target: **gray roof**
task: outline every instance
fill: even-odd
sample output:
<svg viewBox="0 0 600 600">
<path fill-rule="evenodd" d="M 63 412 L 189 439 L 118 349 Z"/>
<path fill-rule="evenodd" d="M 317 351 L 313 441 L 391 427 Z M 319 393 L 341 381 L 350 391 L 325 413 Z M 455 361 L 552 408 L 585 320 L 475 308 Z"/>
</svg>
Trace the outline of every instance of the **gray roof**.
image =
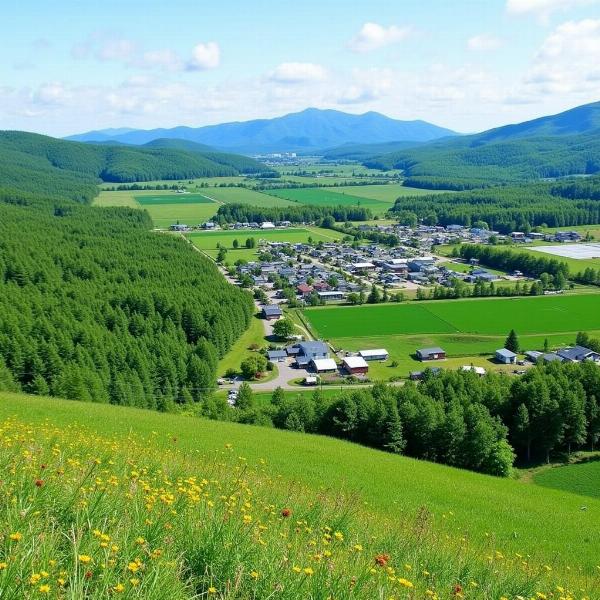
<svg viewBox="0 0 600 600">
<path fill-rule="evenodd" d="M 563 359 L 555 353 L 546 353 L 541 356 L 538 360 L 542 359 L 547 362 L 562 361 Z"/>
<path fill-rule="evenodd" d="M 269 350 L 267 353 L 269 359 L 271 360 L 275 359 L 284 358 L 288 355 L 287 354 L 285 350 Z"/>
<path fill-rule="evenodd" d="M 505 358 L 514 358 L 518 355 L 517 354 L 505 348 L 503 348 L 496 351 L 496 355 L 501 356 Z"/>
<path fill-rule="evenodd" d="M 302 354 L 306 355 L 316 353 L 314 354 L 319 354 L 328 353 L 328 347 L 324 342 L 320 341 L 307 341 L 301 342 L 298 345 Z"/>
<path fill-rule="evenodd" d="M 433 347 L 431 348 L 426 348 L 417 350 L 418 353 L 422 355 L 426 355 L 435 354 L 445 353 L 445 352 L 442 348 L 438 347 Z"/>
<path fill-rule="evenodd" d="M 275 305 L 269 305 L 267 306 L 263 306 L 263 311 L 266 316 L 277 316 L 282 314 L 281 308 L 279 306 Z"/>
<path fill-rule="evenodd" d="M 561 349 L 556 354 L 562 358 L 567 360 L 576 361 L 584 360 L 588 356 L 591 354 L 595 354 L 593 350 L 580 346 L 574 346 L 576 347 Z"/>
</svg>

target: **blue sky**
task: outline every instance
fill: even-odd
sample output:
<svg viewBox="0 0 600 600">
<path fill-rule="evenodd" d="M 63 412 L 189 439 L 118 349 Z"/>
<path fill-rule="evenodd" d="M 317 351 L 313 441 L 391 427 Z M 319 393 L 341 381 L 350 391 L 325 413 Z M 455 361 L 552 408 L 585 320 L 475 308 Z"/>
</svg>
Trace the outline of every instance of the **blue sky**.
<svg viewBox="0 0 600 600">
<path fill-rule="evenodd" d="M 600 2 L 596 0 L 356 0 L 252 1 L 205 2 L 200 0 L 106 0 L 90 3 L 73 0 L 22 0 L 3 7 L 3 51 L 0 66 L 0 128 L 21 129 L 59 135 L 105 127 L 168 127 L 181 124 L 196 126 L 226 121 L 275 116 L 313 106 L 357 113 L 375 110 L 400 119 L 423 119 L 460 131 L 474 131 L 555 112 L 600 98 Z"/>
</svg>

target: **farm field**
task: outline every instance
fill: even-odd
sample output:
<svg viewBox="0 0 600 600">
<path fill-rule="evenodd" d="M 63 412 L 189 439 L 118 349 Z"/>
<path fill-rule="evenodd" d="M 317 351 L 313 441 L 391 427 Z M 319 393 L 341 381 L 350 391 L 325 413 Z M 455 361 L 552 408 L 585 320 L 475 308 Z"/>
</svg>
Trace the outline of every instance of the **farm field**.
<svg viewBox="0 0 600 600">
<path fill-rule="evenodd" d="M 359 206 L 371 209 L 373 213 L 378 215 L 383 214 L 391 207 L 391 203 L 350 194 L 344 194 L 331 191 L 326 188 L 286 188 L 282 189 L 269 190 L 267 194 L 308 205 L 323 206 Z"/>
<path fill-rule="evenodd" d="M 147 456 L 183 454 L 188 461 L 197 461 L 195 472 L 201 479 L 208 463 L 214 465 L 214 452 L 231 443 L 233 456 L 243 457 L 245 477 L 254 483 L 254 465 L 278 478 L 277 489 L 288 491 L 271 500 L 277 506 L 290 505 L 296 518 L 318 519 L 320 515 L 306 510 L 311 494 L 321 497 L 319 504 L 335 500 L 341 521 L 335 525 L 348 535 L 350 545 L 376 538 L 385 550 L 391 539 L 400 564 L 411 563 L 420 567 L 405 577 L 418 578 L 422 568 L 429 568 L 438 580 L 442 564 L 459 570 L 452 575 L 466 585 L 474 579 L 485 589 L 500 577 L 504 568 L 514 569 L 501 579 L 510 588 L 475 597 L 498 598 L 500 593 L 533 595 L 538 591 L 551 591 L 557 585 L 575 585 L 591 598 L 599 593 L 595 572 L 600 548 L 600 535 L 595 525 L 600 519 L 600 500 L 586 499 L 587 511 L 581 511 L 581 496 L 517 481 L 487 476 L 380 452 L 334 439 L 291 432 L 156 413 L 123 407 L 0 393 L 0 419 L 12 418 L 12 429 L 22 420 L 30 435 L 54 427 L 67 436 L 72 429 L 75 442 L 83 446 L 92 435 L 114 438 L 115 443 L 101 442 L 95 453 L 111 447 L 114 461 L 132 464 L 120 453 L 143 445 Z M 526 556 L 532 570 L 530 586 L 522 587 L 523 570 L 510 559 L 516 552 Z M 403 543 L 411 537 L 417 513 L 419 517 L 420 540 L 410 552 Z M 22 522 L 23 537 L 37 535 L 40 526 L 31 530 Z M 354 496 L 354 506 L 339 497 L 340 491 Z M 371 565 L 379 544 L 366 550 Z M 152 536 L 151 530 L 142 527 L 134 535 Z M 83 425 L 90 434 L 80 435 L 77 428 Z M 490 565 L 487 556 L 502 553 Z M 440 562 L 433 567 L 434 554 Z M 69 440 L 64 440 L 64 448 L 69 449 Z M 272 542 L 268 530 L 264 539 Z"/>
<path fill-rule="evenodd" d="M 444 190 L 426 190 L 419 188 L 411 188 L 398 183 L 393 184 L 367 185 L 347 186 L 332 188 L 332 192 L 336 193 L 353 195 L 389 203 L 393 205 L 396 199 L 403 196 L 410 196 L 427 195 L 440 193 L 444 193 Z"/>
<path fill-rule="evenodd" d="M 588 462 L 583 462 L 564 466 L 560 466 L 544 469 L 538 473 L 534 474 L 533 479 L 534 483 L 540 486 L 556 489 L 593 498 L 600 499 L 600 460 L 591 460 Z"/>
<path fill-rule="evenodd" d="M 246 204 L 254 206 L 271 207 L 288 206 L 293 205 L 291 201 L 268 194 L 245 188 L 235 187 L 216 187 L 214 188 L 205 188 L 200 192 L 220 203 L 231 203 Z"/>
<path fill-rule="evenodd" d="M 343 235 L 335 231 L 314 227 L 296 228 L 269 230 L 249 230 L 249 229 L 191 233 L 186 235 L 194 245 L 215 259 L 218 253 L 217 243 L 227 249 L 227 255 L 226 262 L 233 264 L 237 259 L 250 260 L 255 260 L 259 249 L 258 246 L 251 249 L 243 247 L 235 249 L 231 246 L 236 238 L 242 247 L 246 239 L 254 237 L 258 245 L 259 240 L 294 243 L 301 242 L 307 242 L 309 237 L 314 241 L 330 242 L 342 239 Z"/>
<path fill-rule="evenodd" d="M 544 246 L 556 246 L 553 244 L 539 244 L 539 245 L 527 247 L 519 247 L 515 250 L 521 250 L 539 256 L 551 257 L 566 263 L 568 265 L 570 272 L 574 275 L 588 268 L 596 269 L 600 268 L 600 258 L 585 259 L 571 258 L 562 256 L 552 255 L 543 251 Z"/>
<path fill-rule="evenodd" d="M 585 331 L 600 329 L 600 293 L 567 296 L 521 297 L 505 299 L 478 299 L 422 302 L 354 307 L 343 307 L 308 309 L 304 313 L 318 333 L 326 338 L 371 336 L 388 334 L 465 333 L 492 335 L 504 335 L 513 328 L 521 335 Z"/>
<path fill-rule="evenodd" d="M 262 320 L 258 316 L 254 316 L 245 332 L 241 335 L 229 351 L 219 362 L 217 368 L 217 376 L 222 377 L 230 369 L 239 370 L 241 362 L 253 353 L 250 349 L 251 344 L 256 344 L 261 347 L 265 345 L 264 328 Z"/>
<path fill-rule="evenodd" d="M 135 190 L 131 191 L 102 191 L 92 204 L 99 207 L 112 206 L 124 206 L 148 210 L 156 228 L 165 228 L 177 222 L 194 225 L 207 221 L 215 215 L 218 209 L 218 204 L 201 194 L 177 194 L 172 191 L 158 191 L 150 190 L 144 191 Z"/>
</svg>

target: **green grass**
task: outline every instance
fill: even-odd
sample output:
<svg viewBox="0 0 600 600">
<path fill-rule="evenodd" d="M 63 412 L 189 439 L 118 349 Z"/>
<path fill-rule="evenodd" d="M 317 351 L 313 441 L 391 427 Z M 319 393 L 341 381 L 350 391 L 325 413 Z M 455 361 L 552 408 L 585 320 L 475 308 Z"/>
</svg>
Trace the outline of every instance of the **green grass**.
<svg viewBox="0 0 600 600">
<path fill-rule="evenodd" d="M 305 315 L 319 334 L 325 338 L 360 337 L 379 335 L 461 333 L 492 335 L 504 335 L 513 328 L 520 334 L 545 334 L 596 330 L 600 329 L 600 294 L 512 298 L 506 299 L 478 299 L 422 302 L 354 307 L 341 307 L 310 309 L 305 311 Z"/>
<path fill-rule="evenodd" d="M 409 196 L 428 195 L 438 193 L 444 193 L 443 189 L 439 191 L 408 187 L 398 183 L 393 184 L 369 185 L 344 186 L 344 187 L 331 188 L 331 192 L 337 193 L 348 194 L 380 201 L 393 204 L 397 198 L 404 196 Z"/>
<path fill-rule="evenodd" d="M 361 196 L 348 193 L 340 193 L 331 191 L 326 188 L 285 188 L 283 189 L 269 190 L 268 193 L 274 196 L 307 205 L 324 206 L 359 206 L 371 209 L 376 214 L 383 214 L 391 207 L 390 203 Z"/>
<path fill-rule="evenodd" d="M 555 467 L 543 470 L 533 476 L 534 483 L 540 486 L 561 490 L 593 498 L 600 499 L 600 460 L 590 460 L 592 461 L 563 466 Z"/>
<path fill-rule="evenodd" d="M 201 193 L 214 200 L 220 203 L 234 203 L 262 207 L 276 207 L 291 206 L 291 202 L 268 194 L 245 188 L 233 187 L 216 187 L 214 188 L 205 188 Z"/>
<path fill-rule="evenodd" d="M 262 319 L 255 316 L 252 319 L 248 328 L 238 339 L 231 349 L 218 363 L 217 372 L 218 376 L 224 376 L 228 369 L 232 369 L 239 371 L 241 362 L 254 352 L 249 349 L 252 344 L 256 344 L 261 347 L 265 346 L 266 342 L 264 336 L 264 327 Z"/>
<path fill-rule="evenodd" d="M 340 239 L 344 236 L 336 231 L 313 227 L 295 228 L 269 230 L 233 230 L 192 233 L 187 236 L 195 246 L 214 258 L 218 255 L 217 243 L 228 250 L 226 262 L 233 264 L 237 259 L 249 260 L 255 260 L 259 251 L 258 245 L 255 249 L 240 248 L 234 250 L 232 244 L 236 238 L 242 247 L 247 238 L 255 237 L 257 243 L 261 240 L 277 242 L 306 243 L 309 237 L 315 242 L 321 241 L 330 242 Z"/>
<path fill-rule="evenodd" d="M 160 228 L 166 228 L 177 222 L 193 225 L 197 225 L 213 218 L 218 209 L 218 204 L 201 194 L 177 194 L 172 191 L 145 191 L 134 190 L 130 191 L 102 191 L 94 201 L 94 206 L 103 207 L 112 206 L 138 208 L 147 210 L 151 217 L 155 227 Z"/>
<path fill-rule="evenodd" d="M 134 196 L 136 201 L 145 208 L 149 206 L 160 205 L 173 205 L 196 204 L 211 204 L 214 202 L 207 197 L 200 194 L 181 194 L 173 193 L 170 195 L 163 194 L 149 195 L 149 194 Z"/>
<path fill-rule="evenodd" d="M 258 487 L 247 510 L 260 520 L 261 505 L 290 506 L 296 519 L 306 518 L 317 539 L 317 548 L 304 541 L 311 554 L 318 550 L 321 527 L 333 518 L 328 512 L 332 502 L 340 521 L 332 525 L 345 531 L 350 544 L 365 544 L 366 566 L 343 564 L 347 569 L 346 589 L 351 576 L 366 572 L 376 553 L 389 551 L 402 575 L 418 581 L 422 568 L 432 572 L 441 599 L 449 596 L 453 580 L 467 586 L 472 578 L 481 588 L 470 597 L 497 599 L 502 594 L 533 596 L 536 590 L 549 592 L 556 584 L 590 586 L 600 551 L 600 501 L 586 498 L 587 511 L 581 511 L 581 496 L 508 479 L 500 479 L 372 450 L 339 440 L 284 431 L 163 414 L 127 408 L 0 393 L 0 418 L 15 417 L 31 425 L 7 429 L 11 438 L 28 440 L 25 448 L 36 448 L 36 456 L 28 462 L 19 449 L 13 460 L 25 461 L 23 475 L 16 490 L 42 511 L 39 520 L 35 512 L 20 511 L 20 503 L 2 518 L 11 522 L 9 531 L 21 530 L 25 537 L 44 535 L 38 543 L 50 543 L 53 524 L 59 534 L 62 524 L 47 517 L 54 509 L 52 494 L 63 503 L 70 497 L 70 487 L 77 489 L 93 457 L 101 459 L 100 482 L 89 479 L 86 505 L 74 504 L 68 511 L 78 511 L 71 519 L 80 549 L 72 549 L 65 534 L 65 562 L 81 551 L 101 560 L 89 530 L 98 527 L 123 538 L 124 555 L 117 556 L 125 574 L 131 543 L 135 557 L 135 536 L 142 536 L 171 556 L 171 546 L 163 546 L 161 527 L 152 525 L 165 519 L 172 523 L 174 551 L 188 536 L 200 550 L 214 534 L 212 513 L 203 502 L 190 509 L 182 499 L 172 511 L 156 511 L 145 525 L 143 503 L 137 505 L 137 486 L 130 484 L 131 472 L 147 469 L 142 477 L 152 486 L 166 485 L 161 477 L 156 484 L 153 475 L 163 459 L 168 478 L 176 482 L 179 462 L 185 460 L 188 473 L 214 482 L 207 487 L 209 498 L 238 488 L 224 474 L 241 472 L 246 486 Z M 237 552 L 238 547 L 248 551 L 246 540 L 256 538 L 231 531 L 232 548 L 219 543 L 206 559 L 212 562 L 208 572 L 221 587 L 226 555 L 237 565 L 242 556 L 253 556 L 262 574 L 268 571 L 264 556 Z M 271 546 L 281 535 L 265 515 L 267 551 L 280 578 L 299 559 L 294 545 L 288 547 L 292 563 L 286 564 Z M 533 573 L 535 564 L 553 566 L 553 571 L 528 585 L 522 584 L 523 571 L 513 555 L 517 552 L 527 557 Z M 54 474 L 59 456 L 49 451 L 52 444 L 64 449 L 64 460 L 76 452 L 81 469 L 65 461 L 67 472 L 63 485 Z M 232 443 L 234 456 L 244 457 L 237 467 L 210 453 Z M 42 459 L 51 465 L 43 475 L 49 484 L 38 493 L 32 483 Z M 234 506 L 234 517 L 220 521 L 223 536 L 239 520 L 242 501 Z M 46 556 L 31 551 L 22 559 L 27 570 L 32 560 L 40 561 L 36 569 L 43 569 Z M 112 469 L 118 469 L 116 487 L 102 485 Z M 517 582 L 508 589 L 482 587 L 500 581 Z M 317 497 L 318 512 L 309 512 L 311 493 Z M 391 597 L 373 591 L 356 596 L 362 598 Z M 423 588 L 416 597 L 398 589 L 400 598 L 425 597 Z M 258 465 L 258 474 L 269 469 L 262 486 L 253 466 Z M 121 499 L 121 479 L 131 499 Z M 342 492 L 354 498 L 353 504 L 339 497 Z M 96 436 L 115 438 L 115 443 L 100 441 Z M 189 560 L 188 547 L 177 562 Z M 402 566 L 405 562 L 415 566 L 408 573 Z M 505 581 L 501 573 L 506 567 L 511 571 Z M 255 568 L 251 559 L 242 572 Z M 77 425 L 84 425 L 89 433 L 81 434 Z M 203 524 L 203 533 L 196 532 L 197 522 Z M 293 595 L 286 598 L 323 596 Z M 112 567 L 105 576 L 114 577 Z M 487 564 L 488 572 L 477 571 Z M 147 570 L 157 568 L 149 561 Z M 597 587 L 587 593 L 593 598 Z M 206 574 L 202 567 L 195 576 Z M 112 456 L 114 468 L 106 460 Z M 2 479 L 12 477 L 7 470 Z M 189 515 L 181 523 L 179 515 Z M 184 528 L 193 528 L 193 536 Z"/>
</svg>

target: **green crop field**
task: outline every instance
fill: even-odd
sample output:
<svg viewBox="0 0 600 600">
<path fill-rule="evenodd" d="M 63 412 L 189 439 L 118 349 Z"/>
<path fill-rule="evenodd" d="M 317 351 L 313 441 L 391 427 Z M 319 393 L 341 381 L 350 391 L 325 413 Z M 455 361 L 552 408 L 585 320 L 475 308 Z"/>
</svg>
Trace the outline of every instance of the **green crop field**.
<svg viewBox="0 0 600 600">
<path fill-rule="evenodd" d="M 218 204 L 202 194 L 177 194 L 171 190 L 159 191 L 149 190 L 145 191 L 132 190 L 128 191 L 101 191 L 99 195 L 94 201 L 94 206 L 102 207 L 111 206 L 124 206 L 143 209 L 147 210 L 151 217 L 155 226 L 159 228 L 165 228 L 177 222 L 193 225 L 197 225 L 214 217 L 218 209 Z"/>
<path fill-rule="evenodd" d="M 2 468 L 2 478 L 18 501 L 15 509 L 9 501 L 3 513 L 3 535 L 14 534 L 9 549 L 20 560 L 6 562 L 13 581 L 16 569 L 25 578 L 44 570 L 50 557 L 48 581 L 55 585 L 54 563 L 64 571 L 72 590 L 82 590 L 84 578 L 78 578 L 77 561 L 93 574 L 88 586 L 98 585 L 93 573 L 103 565 L 101 581 L 135 598 L 187 597 L 268 598 L 276 581 L 291 593 L 284 598 L 319 598 L 326 581 L 343 598 L 353 576 L 353 597 L 368 600 L 372 598 L 425 598 L 427 589 L 437 590 L 438 598 L 450 598 L 457 583 L 467 591 L 467 597 L 482 599 L 552 597 L 557 585 L 579 590 L 576 598 L 597 598 L 600 591 L 596 573 L 600 546 L 600 500 L 586 498 L 583 512 L 581 496 L 509 479 L 501 479 L 389 454 L 330 438 L 100 404 L 0 393 L 0 454 L 23 474 L 13 483 L 15 470 Z M 191 562 L 195 596 L 185 596 L 183 588 L 164 588 L 176 584 L 176 575 Z M 103 560 L 102 534 L 120 549 L 113 562 Z M 397 575 L 392 581 L 373 559 L 384 552 Z M 321 541 L 326 525 L 339 534 L 326 545 Z M 334 557 L 332 561 L 311 558 L 325 549 Z M 288 532 L 282 506 L 292 513 Z M 219 592 L 238 576 L 238 587 Z M 47 468 L 38 475 L 38 463 L 43 460 Z M 141 564 L 128 567 L 137 555 Z M 304 591 L 293 588 L 300 582 Z"/>
<path fill-rule="evenodd" d="M 158 193 L 154 195 L 147 194 L 134 196 L 135 200 L 142 206 L 144 207 L 156 205 L 174 205 L 215 203 L 205 196 L 200 194 L 180 194 L 174 193 L 168 194 L 162 193 Z"/>
<path fill-rule="evenodd" d="M 491 335 L 503 335 L 513 328 L 520 334 L 538 334 L 585 331 L 600 329 L 600 294 L 583 294 L 567 296 L 547 296 L 534 298 L 482 299 L 439 301 L 354 307 L 339 307 L 310 309 L 304 312 L 314 328 L 321 336 L 330 338 L 401 334 L 448 333 L 452 332 Z"/>
<path fill-rule="evenodd" d="M 368 185 L 347 186 L 332 188 L 331 191 L 335 193 L 347 194 L 389 203 L 393 204 L 397 198 L 404 196 L 410 196 L 427 195 L 439 193 L 444 193 L 443 189 L 439 191 L 407 187 L 395 182 L 394 184 Z"/>
<path fill-rule="evenodd" d="M 600 460 L 590 460 L 592 461 L 545 469 L 534 475 L 533 479 L 535 484 L 542 486 L 561 490 L 584 496 L 600 499 Z"/>
<path fill-rule="evenodd" d="M 360 206 L 369 208 L 376 214 L 382 214 L 390 208 L 391 204 L 386 202 L 356 195 L 333 192 L 325 188 L 286 188 L 284 189 L 269 190 L 268 194 L 303 204 L 321 206 Z"/>
<path fill-rule="evenodd" d="M 330 242 L 341 239 L 343 235 L 335 231 L 316 227 L 309 227 L 305 228 L 295 228 L 268 230 L 251 230 L 247 229 L 192 233 L 187 236 L 195 246 L 214 258 L 218 255 L 218 244 L 228 250 L 226 262 L 233 264 L 238 259 L 255 260 L 259 249 L 257 243 L 261 240 L 277 242 L 301 243 L 306 242 L 311 238 L 315 242 L 321 241 Z M 252 237 L 256 239 L 257 247 L 250 249 L 243 247 L 246 239 Z M 241 246 L 237 249 L 232 248 L 233 242 L 236 238 Z"/>
<path fill-rule="evenodd" d="M 201 192 L 209 198 L 221 203 L 232 203 L 245 204 L 254 206 L 271 207 L 288 206 L 292 204 L 290 201 L 268 194 L 241 187 L 217 187 L 213 188 L 206 188 Z"/>
</svg>

